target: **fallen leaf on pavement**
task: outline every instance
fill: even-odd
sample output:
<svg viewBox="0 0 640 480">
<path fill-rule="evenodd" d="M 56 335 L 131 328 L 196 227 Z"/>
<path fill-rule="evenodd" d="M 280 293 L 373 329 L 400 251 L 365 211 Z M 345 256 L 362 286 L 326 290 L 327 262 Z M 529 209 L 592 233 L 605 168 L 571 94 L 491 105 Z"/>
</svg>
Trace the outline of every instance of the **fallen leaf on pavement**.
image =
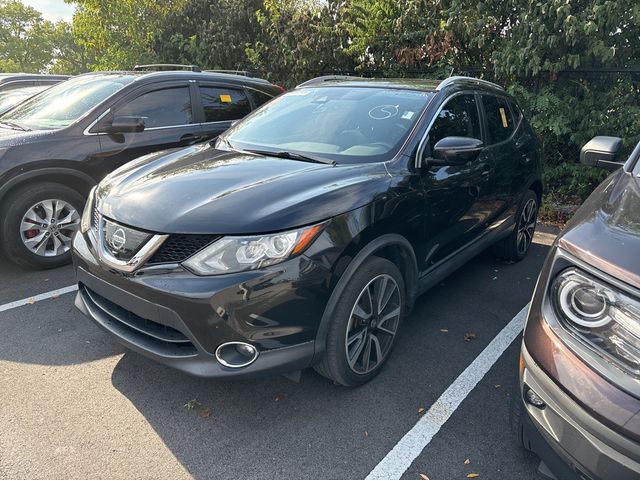
<svg viewBox="0 0 640 480">
<path fill-rule="evenodd" d="M 479 474 L 475 473 L 469 473 L 467 476 L 467 478 L 476 478 L 480 476 Z"/>
<path fill-rule="evenodd" d="M 31 305 L 35 303 L 35 301 L 33 297 L 30 297 L 26 302 L 26 303 Z"/>
<path fill-rule="evenodd" d="M 464 336 L 464 341 L 469 342 L 477 338 L 477 334 L 473 332 L 466 332 Z"/>
<path fill-rule="evenodd" d="M 197 399 L 193 399 L 189 401 L 182 407 L 188 410 L 193 410 L 197 407 L 199 407 L 201 406 L 200 402 L 197 401 Z"/>
<path fill-rule="evenodd" d="M 418 413 L 422 414 L 423 413 L 427 410 L 423 407 L 421 407 L 418 409 Z"/>
<path fill-rule="evenodd" d="M 365 431 L 364 434 L 365 437 L 368 437 L 369 436 L 368 431 Z"/>
<path fill-rule="evenodd" d="M 470 460 L 468 457 L 464 462 L 465 466 L 466 465 L 470 464 Z"/>
<path fill-rule="evenodd" d="M 440 331 L 440 332 L 444 333 L 448 333 L 449 331 L 449 330 L 445 328 L 441 328 Z"/>
<path fill-rule="evenodd" d="M 280 393 L 278 393 L 274 398 L 274 399 L 276 402 L 284 400 L 287 397 L 284 394 Z"/>
<path fill-rule="evenodd" d="M 198 412 L 199 416 L 203 418 L 209 418 L 211 415 L 211 410 L 207 407 L 201 407 Z"/>
<path fill-rule="evenodd" d="M 420 475 L 420 479 L 423 480 L 430 480 L 428 476 L 426 474 L 422 473 L 418 474 Z"/>
<path fill-rule="evenodd" d="M 500 384 L 496 384 L 495 387 L 496 389 L 501 388 L 501 385 Z"/>
</svg>

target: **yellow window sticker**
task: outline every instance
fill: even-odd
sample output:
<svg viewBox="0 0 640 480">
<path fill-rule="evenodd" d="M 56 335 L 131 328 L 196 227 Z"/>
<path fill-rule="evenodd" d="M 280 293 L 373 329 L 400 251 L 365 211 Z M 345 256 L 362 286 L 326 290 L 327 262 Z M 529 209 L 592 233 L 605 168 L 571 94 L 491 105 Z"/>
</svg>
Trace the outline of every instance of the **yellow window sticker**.
<svg viewBox="0 0 640 480">
<path fill-rule="evenodd" d="M 231 103 L 232 101 L 231 95 L 226 94 L 222 94 L 221 93 L 220 98 L 221 103 Z"/>
<path fill-rule="evenodd" d="M 505 110 L 503 107 L 500 107 L 499 109 L 501 117 L 502 122 L 502 126 L 505 128 L 508 128 L 508 123 Z"/>
</svg>

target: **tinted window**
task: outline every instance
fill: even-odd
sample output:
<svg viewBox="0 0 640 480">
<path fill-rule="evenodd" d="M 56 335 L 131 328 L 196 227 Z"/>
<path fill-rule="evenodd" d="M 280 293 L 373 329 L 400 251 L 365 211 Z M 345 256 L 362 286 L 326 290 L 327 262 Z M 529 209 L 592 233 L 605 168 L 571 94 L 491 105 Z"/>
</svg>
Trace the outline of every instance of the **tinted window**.
<svg viewBox="0 0 640 480">
<path fill-rule="evenodd" d="M 520 109 L 517 104 L 513 101 L 509 101 L 509 104 L 511 108 L 511 112 L 514 118 L 513 119 L 514 123 L 514 127 L 517 127 L 518 123 L 519 123 L 523 116 L 523 115 Z"/>
<path fill-rule="evenodd" d="M 268 95 L 267 94 L 260 91 L 254 90 L 249 90 L 250 95 L 253 99 L 255 106 L 258 107 L 265 103 L 273 98 L 272 96 Z"/>
<path fill-rule="evenodd" d="M 509 138 L 513 132 L 514 128 L 514 123 L 508 103 L 504 98 L 488 95 L 483 95 L 482 98 L 487 123 L 488 137 L 487 144 L 493 144 L 501 142 Z"/>
<path fill-rule="evenodd" d="M 205 116 L 205 122 L 211 122 L 235 120 L 242 118 L 251 111 L 249 101 L 244 92 L 240 90 L 216 87 L 212 87 L 202 86 L 200 90 Z"/>
<path fill-rule="evenodd" d="M 183 125 L 192 123 L 192 112 L 189 88 L 185 87 L 168 88 L 149 92 L 140 96 L 118 109 L 116 116 L 139 116 L 144 118 L 146 128 Z"/>
<path fill-rule="evenodd" d="M 469 94 L 455 96 L 445 104 L 431 128 L 429 135 L 429 141 L 431 148 L 440 140 L 446 137 L 453 136 L 468 137 L 470 138 L 481 139 L 481 131 L 478 111 L 474 95 Z"/>
</svg>

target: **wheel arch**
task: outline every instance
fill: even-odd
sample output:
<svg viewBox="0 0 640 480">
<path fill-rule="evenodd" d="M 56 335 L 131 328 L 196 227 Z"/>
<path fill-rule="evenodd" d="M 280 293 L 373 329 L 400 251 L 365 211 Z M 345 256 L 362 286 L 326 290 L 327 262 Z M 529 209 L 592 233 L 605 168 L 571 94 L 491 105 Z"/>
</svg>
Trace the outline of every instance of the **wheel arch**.
<svg viewBox="0 0 640 480">
<path fill-rule="evenodd" d="M 346 266 L 335 274 L 339 277 L 331 293 L 319 325 L 315 340 L 315 351 L 312 364 L 320 360 L 325 350 L 327 332 L 332 315 L 342 291 L 359 267 L 371 256 L 378 256 L 391 261 L 401 270 L 405 284 L 405 290 L 406 304 L 405 313 L 410 311 L 417 297 L 418 285 L 418 270 L 416 257 L 413 247 L 407 238 L 399 234 L 391 233 L 378 236 L 367 243 L 359 250 Z"/>
<path fill-rule="evenodd" d="M 82 195 L 86 197 L 92 186 L 96 184 L 96 180 L 88 174 L 82 171 L 76 169 L 64 167 L 46 167 L 25 171 L 13 176 L 5 183 L 0 186 L 0 205 L 3 199 L 28 183 L 32 184 L 36 182 L 59 183 L 76 190 Z"/>
</svg>

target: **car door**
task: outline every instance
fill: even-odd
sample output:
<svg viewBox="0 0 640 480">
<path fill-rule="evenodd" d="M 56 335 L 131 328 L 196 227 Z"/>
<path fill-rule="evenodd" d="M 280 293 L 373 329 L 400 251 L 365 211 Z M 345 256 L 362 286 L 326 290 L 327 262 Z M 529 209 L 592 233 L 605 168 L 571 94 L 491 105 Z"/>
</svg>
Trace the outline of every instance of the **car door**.
<svg viewBox="0 0 640 480">
<path fill-rule="evenodd" d="M 485 148 L 481 155 L 492 161 L 494 167 L 490 175 L 490 180 L 487 184 L 487 200 L 490 214 L 486 221 L 490 224 L 502 220 L 505 215 L 512 215 L 513 213 L 509 207 L 515 205 L 517 192 L 521 191 L 526 178 L 521 178 L 522 169 L 518 158 L 518 146 L 514 138 L 515 122 L 508 100 L 504 97 L 496 94 L 482 93 L 481 98 L 481 104 L 485 126 Z"/>
<path fill-rule="evenodd" d="M 482 152 L 477 158 L 462 165 L 436 165 L 429 162 L 433 148 L 438 141 L 444 138 L 453 136 L 473 138 L 483 140 L 483 132 L 477 95 L 472 92 L 461 92 L 453 95 L 444 101 L 426 134 L 422 175 L 422 185 L 425 202 L 425 232 L 427 251 L 426 269 L 443 260 L 481 235 L 485 229 L 488 213 L 488 185 L 493 166 L 490 158 Z"/>
<path fill-rule="evenodd" d="M 137 157 L 153 152 L 180 146 L 187 146 L 202 140 L 201 125 L 194 113 L 193 104 L 193 89 L 188 81 L 172 81 L 154 84 L 135 91 L 127 95 L 112 106 L 107 115 L 101 119 L 96 127 L 99 135 L 103 165 L 106 171 L 112 170 Z M 146 126 L 142 132 L 117 133 L 104 133 L 115 117 L 142 117 Z"/>
<path fill-rule="evenodd" d="M 234 121 L 238 120 L 250 113 L 252 109 L 250 101 L 244 89 L 239 87 L 234 87 L 219 83 L 207 82 L 199 82 L 198 87 L 198 94 L 203 112 L 202 135 L 204 139 L 213 139 L 228 129 Z"/>
</svg>

